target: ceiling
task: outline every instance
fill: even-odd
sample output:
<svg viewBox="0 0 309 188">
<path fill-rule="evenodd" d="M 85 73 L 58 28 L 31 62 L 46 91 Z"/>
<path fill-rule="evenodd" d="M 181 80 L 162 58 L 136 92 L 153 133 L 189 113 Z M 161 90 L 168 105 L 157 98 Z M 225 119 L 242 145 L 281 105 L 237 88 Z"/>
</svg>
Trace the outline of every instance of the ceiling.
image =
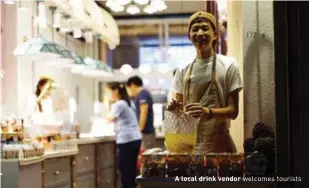
<svg viewBox="0 0 309 188">
<path fill-rule="evenodd" d="M 190 14 L 200 10 L 205 10 L 206 8 L 206 1 L 192 1 L 187 0 L 189 1 L 166 1 L 167 9 L 161 12 L 158 12 L 152 15 L 173 15 L 177 16 L 177 14 Z M 97 2 L 102 8 L 106 9 L 111 12 L 111 13 L 117 20 L 117 17 L 119 17 L 123 18 L 124 16 L 127 17 L 131 17 L 133 16 L 129 14 L 124 11 L 122 12 L 118 12 L 118 13 L 110 11 L 110 9 L 106 7 L 105 3 L 107 2 L 105 1 L 97 1 Z M 140 14 L 134 15 L 135 17 L 139 15 L 140 16 L 144 15 L 148 15 L 148 14 L 141 12 Z"/>
</svg>

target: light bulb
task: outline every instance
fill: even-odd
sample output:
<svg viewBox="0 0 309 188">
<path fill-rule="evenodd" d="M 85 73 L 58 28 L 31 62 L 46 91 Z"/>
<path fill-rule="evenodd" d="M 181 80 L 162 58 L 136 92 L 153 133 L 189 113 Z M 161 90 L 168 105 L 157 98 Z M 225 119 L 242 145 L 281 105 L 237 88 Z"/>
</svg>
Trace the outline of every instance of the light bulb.
<svg viewBox="0 0 309 188">
<path fill-rule="evenodd" d="M 117 47 L 115 46 L 117 45 L 108 43 L 109 48 L 112 50 L 113 50 Z"/>
<path fill-rule="evenodd" d="M 129 4 L 132 0 L 115 0 L 116 3 L 122 6 Z"/>
<path fill-rule="evenodd" d="M 132 71 L 133 73 L 133 69 L 129 64 L 125 64 L 121 66 L 120 71 L 121 72 L 126 75 L 131 73 Z"/>
<path fill-rule="evenodd" d="M 61 14 L 58 12 L 54 14 L 54 19 L 53 28 L 60 28 L 61 26 Z"/>
<path fill-rule="evenodd" d="M 152 0 L 151 3 L 152 6 L 158 11 L 162 11 L 166 9 L 167 7 L 164 1 L 162 0 Z"/>
<path fill-rule="evenodd" d="M 140 13 L 140 10 L 138 6 L 136 5 L 130 5 L 129 7 L 128 5 L 127 12 L 127 13 L 131 14 L 135 14 Z"/>
<path fill-rule="evenodd" d="M 150 1 L 148 0 L 134 0 L 134 2 L 140 5 L 145 5 Z"/>
<path fill-rule="evenodd" d="M 124 6 L 118 5 L 114 5 L 116 6 L 112 6 L 111 9 L 115 12 L 120 12 L 124 11 L 125 7 L 124 9 Z"/>
<path fill-rule="evenodd" d="M 82 36 L 82 32 L 80 28 L 77 28 L 73 30 L 73 38 L 81 38 Z"/>
<path fill-rule="evenodd" d="M 151 14 L 155 12 L 156 10 L 153 6 L 149 5 L 147 5 L 144 9 L 143 11 L 148 14 Z"/>
</svg>

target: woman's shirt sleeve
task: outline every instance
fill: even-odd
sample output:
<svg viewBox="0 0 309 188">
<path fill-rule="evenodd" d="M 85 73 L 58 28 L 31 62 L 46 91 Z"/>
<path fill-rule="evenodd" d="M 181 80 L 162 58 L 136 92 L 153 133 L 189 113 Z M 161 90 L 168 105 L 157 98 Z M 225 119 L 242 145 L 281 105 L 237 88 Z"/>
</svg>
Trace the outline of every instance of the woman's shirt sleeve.
<svg viewBox="0 0 309 188">
<path fill-rule="evenodd" d="M 120 115 L 123 111 L 125 107 L 123 104 L 124 103 L 118 102 L 114 103 L 111 107 L 111 109 L 109 115 L 116 118 L 119 118 Z"/>
<path fill-rule="evenodd" d="M 229 68 L 227 72 L 227 80 L 228 92 L 230 93 L 236 91 L 240 92 L 243 88 L 243 86 L 239 70 L 238 63 L 236 60 L 235 61 Z"/>
</svg>

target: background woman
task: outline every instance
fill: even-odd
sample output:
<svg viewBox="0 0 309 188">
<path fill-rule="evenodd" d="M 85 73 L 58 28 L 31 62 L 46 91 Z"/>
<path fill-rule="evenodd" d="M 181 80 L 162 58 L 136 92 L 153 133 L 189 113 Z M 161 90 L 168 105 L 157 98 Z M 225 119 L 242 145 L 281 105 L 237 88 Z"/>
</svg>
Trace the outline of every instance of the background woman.
<svg viewBox="0 0 309 188">
<path fill-rule="evenodd" d="M 112 104 L 109 116 L 108 115 L 107 121 L 115 123 L 116 141 L 117 147 L 117 157 L 119 165 L 119 169 L 121 177 L 122 188 L 136 188 L 135 180 L 137 173 L 137 163 L 139 151 L 140 151 L 142 135 L 139 129 L 139 126 L 135 112 L 132 107 L 132 105 L 125 87 L 125 85 L 115 82 L 108 84 L 108 91 Z"/>
<path fill-rule="evenodd" d="M 34 110 L 37 112 L 52 113 L 53 111 L 52 100 L 50 96 L 50 89 L 53 88 L 54 82 L 54 81 L 52 78 L 43 76 L 45 77 L 41 77 L 37 84 L 37 85 L 34 98 L 35 102 Z"/>
</svg>

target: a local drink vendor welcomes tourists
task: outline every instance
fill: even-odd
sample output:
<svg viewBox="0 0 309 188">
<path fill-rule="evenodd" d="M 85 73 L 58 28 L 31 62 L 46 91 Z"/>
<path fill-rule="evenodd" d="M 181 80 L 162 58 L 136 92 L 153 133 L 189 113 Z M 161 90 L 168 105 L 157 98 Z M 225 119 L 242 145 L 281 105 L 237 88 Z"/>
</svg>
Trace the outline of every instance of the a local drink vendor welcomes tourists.
<svg viewBox="0 0 309 188">
<path fill-rule="evenodd" d="M 187 104 L 184 108 L 187 113 L 195 117 L 201 117 L 198 128 L 197 137 L 197 142 L 193 152 L 203 153 L 214 152 L 218 153 L 223 152 L 236 152 L 236 147 L 229 133 L 230 120 L 235 119 L 238 115 L 239 92 L 242 88 L 242 83 L 237 62 L 235 58 L 224 56 L 216 53 L 215 49 L 217 42 L 217 25 L 215 17 L 209 13 L 199 11 L 192 15 L 189 20 L 188 35 L 195 47 L 197 52 L 197 57 L 193 62 L 184 68 L 177 71 L 173 81 L 173 100 L 182 102 L 185 90 L 184 85 L 186 79 L 189 78 L 188 95 L 188 99 Z"/>
</svg>

